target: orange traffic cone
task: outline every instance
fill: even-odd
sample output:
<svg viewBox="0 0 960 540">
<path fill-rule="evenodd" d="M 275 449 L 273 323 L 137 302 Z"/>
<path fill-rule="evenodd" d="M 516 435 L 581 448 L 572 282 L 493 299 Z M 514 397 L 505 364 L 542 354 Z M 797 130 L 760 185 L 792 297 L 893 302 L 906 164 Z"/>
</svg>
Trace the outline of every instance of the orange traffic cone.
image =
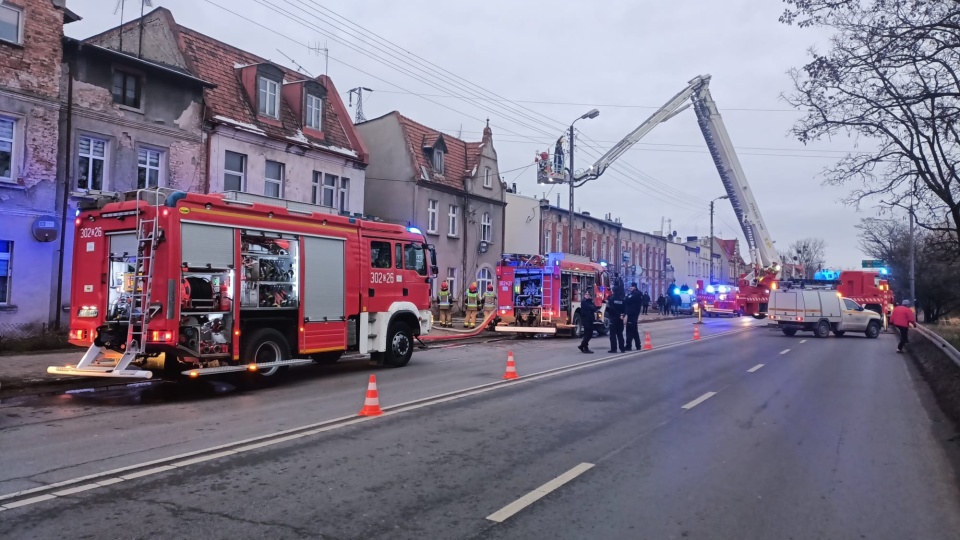
<svg viewBox="0 0 960 540">
<path fill-rule="evenodd" d="M 504 380 L 518 379 L 519 377 L 517 373 L 514 358 L 512 351 L 508 353 L 508 358 L 507 362 L 506 371 L 503 377 Z"/>
<path fill-rule="evenodd" d="M 375 375 L 371 374 L 369 380 L 364 406 L 358 414 L 360 416 L 374 416 L 381 415 L 382 411 L 379 405 L 378 392 L 376 382 Z"/>
<path fill-rule="evenodd" d="M 650 350 L 653 348 L 650 336 L 650 335 L 649 331 L 645 332 L 645 338 L 643 348 L 643 350 Z"/>
<path fill-rule="evenodd" d="M 699 328 L 700 327 L 696 326 L 694 328 L 694 333 L 693 340 L 698 340 L 700 339 L 700 335 Z"/>
</svg>

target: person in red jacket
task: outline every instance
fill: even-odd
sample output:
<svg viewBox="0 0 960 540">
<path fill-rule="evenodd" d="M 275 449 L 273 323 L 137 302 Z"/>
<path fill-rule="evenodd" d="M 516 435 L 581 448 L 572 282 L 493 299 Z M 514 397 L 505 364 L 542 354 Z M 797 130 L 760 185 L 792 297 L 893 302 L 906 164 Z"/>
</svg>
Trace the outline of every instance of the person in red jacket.
<svg viewBox="0 0 960 540">
<path fill-rule="evenodd" d="M 908 334 L 910 325 L 916 328 L 916 318 L 914 313 L 910 308 L 910 300 L 903 300 L 902 304 L 894 309 L 890 320 L 891 324 L 896 327 L 900 334 L 900 341 L 898 345 L 897 352 L 902 353 L 905 345 L 908 343 Z"/>
</svg>

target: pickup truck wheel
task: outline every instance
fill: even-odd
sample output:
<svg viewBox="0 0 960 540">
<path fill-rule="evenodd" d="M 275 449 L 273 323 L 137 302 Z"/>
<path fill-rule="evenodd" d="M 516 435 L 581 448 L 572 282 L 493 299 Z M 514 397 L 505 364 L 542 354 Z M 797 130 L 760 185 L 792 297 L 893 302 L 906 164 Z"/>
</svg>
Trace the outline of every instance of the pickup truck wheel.
<svg viewBox="0 0 960 540">
<path fill-rule="evenodd" d="M 831 330 L 829 322 L 825 320 L 820 320 L 817 324 L 814 329 L 814 333 L 815 337 L 820 338 L 827 338 Z"/>
<path fill-rule="evenodd" d="M 279 331 L 269 328 L 262 328 L 253 332 L 245 344 L 241 358 L 242 362 L 258 364 L 290 359 L 290 350 L 287 340 Z M 261 376 L 266 377 L 272 376 L 281 371 L 282 367 L 276 366 L 258 371 Z"/>
<path fill-rule="evenodd" d="M 784 335 L 789 336 L 795 336 L 797 332 L 797 328 L 782 328 L 782 331 Z"/>
<path fill-rule="evenodd" d="M 842 337 L 844 336 L 846 332 L 841 330 L 834 330 L 833 332 L 836 337 Z"/>
<path fill-rule="evenodd" d="M 868 338 L 873 339 L 877 338 L 880 334 L 881 330 L 880 324 L 874 320 L 873 322 L 869 323 L 867 328 L 865 334 Z"/>
<path fill-rule="evenodd" d="M 395 368 L 406 366 L 411 359 L 414 347 L 414 342 L 412 334 L 408 326 L 401 322 L 395 322 L 389 326 L 387 341 L 387 350 L 384 354 L 383 360 L 385 365 Z"/>
</svg>

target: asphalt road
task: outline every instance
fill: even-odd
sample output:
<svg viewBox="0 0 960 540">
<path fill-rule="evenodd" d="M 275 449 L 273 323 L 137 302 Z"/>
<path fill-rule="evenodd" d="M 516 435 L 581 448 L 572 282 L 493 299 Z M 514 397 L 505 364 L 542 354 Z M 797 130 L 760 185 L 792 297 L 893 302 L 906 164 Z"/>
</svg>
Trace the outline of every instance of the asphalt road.
<svg viewBox="0 0 960 540">
<path fill-rule="evenodd" d="M 224 382 L 213 389 L 175 389 L 79 394 L 0 406 L 0 506 L 0 538 L 112 537 L 301 538 L 958 538 L 960 510 L 954 435 L 903 358 L 893 352 L 893 339 L 785 337 L 743 320 L 708 321 L 700 342 L 692 342 L 690 320 L 649 324 L 655 350 L 625 355 L 581 355 L 570 340 L 514 341 L 418 352 L 408 368 L 377 371 L 361 363 L 293 370 L 273 387 L 237 392 Z M 209 448 L 304 425 L 316 426 L 278 439 L 233 448 L 229 455 L 192 464 L 163 462 L 161 469 L 138 474 L 113 473 L 70 485 L 76 490 L 49 497 L 1 499 L 10 493 L 192 451 L 202 458 L 218 452 Z M 383 406 L 426 400 L 361 423 L 349 418 L 361 406 L 367 375 L 376 372 Z M 522 380 L 436 399 L 430 397 L 493 383 L 501 377 L 508 349 L 514 351 Z M 594 364 L 531 376 L 589 360 Z"/>
</svg>

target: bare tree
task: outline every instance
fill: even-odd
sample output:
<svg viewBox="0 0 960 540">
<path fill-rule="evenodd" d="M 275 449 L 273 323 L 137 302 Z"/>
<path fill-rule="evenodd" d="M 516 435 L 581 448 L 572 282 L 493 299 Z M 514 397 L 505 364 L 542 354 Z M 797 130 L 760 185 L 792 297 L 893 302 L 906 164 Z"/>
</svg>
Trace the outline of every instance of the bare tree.
<svg viewBox="0 0 960 540">
<path fill-rule="evenodd" d="M 798 265 L 802 270 L 802 279 L 813 279 L 817 271 L 823 268 L 826 261 L 825 253 L 826 247 L 826 243 L 824 239 L 820 238 L 806 238 L 793 242 L 790 246 L 786 255 L 790 259 L 786 262 Z"/>
<path fill-rule="evenodd" d="M 791 131 L 802 142 L 846 136 L 865 149 L 850 153 L 824 172 L 828 183 L 855 185 L 847 201 L 855 205 L 879 199 L 886 207 L 913 205 L 920 227 L 938 233 L 930 241 L 941 243 L 955 254 L 960 254 L 960 236 L 957 229 L 960 218 L 960 179 L 957 168 L 960 146 L 960 2 L 953 0 L 783 0 L 788 5 L 780 21 L 804 27 L 821 27 L 834 31 L 825 54 L 811 49 L 809 64 L 789 72 L 795 89 L 783 98 L 806 113 Z"/>
</svg>

